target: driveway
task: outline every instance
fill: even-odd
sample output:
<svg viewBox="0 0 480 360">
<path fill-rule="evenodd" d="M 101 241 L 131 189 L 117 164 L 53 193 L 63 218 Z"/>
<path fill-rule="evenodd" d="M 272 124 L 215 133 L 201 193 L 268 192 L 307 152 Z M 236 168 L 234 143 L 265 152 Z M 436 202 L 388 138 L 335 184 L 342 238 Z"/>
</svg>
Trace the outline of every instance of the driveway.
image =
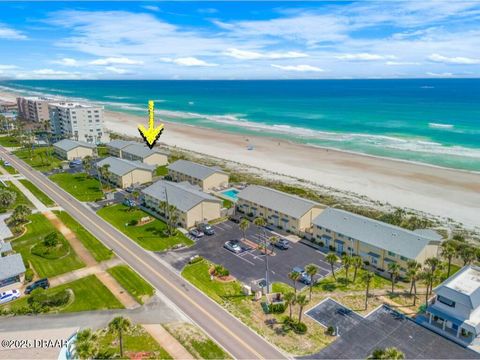
<svg viewBox="0 0 480 360">
<path fill-rule="evenodd" d="M 190 248 L 173 251 L 166 253 L 158 253 L 158 256 L 180 271 L 188 263 L 190 256 L 199 255 L 215 263 L 220 264 L 229 269 L 231 274 L 242 282 L 247 284 L 265 277 L 265 267 L 264 254 L 242 242 L 244 249 L 239 255 L 233 253 L 223 247 L 225 242 L 231 240 L 238 240 L 243 238 L 243 233 L 239 230 L 238 225 L 230 221 L 227 221 L 213 226 L 215 230 L 215 235 L 201 238 Z M 269 256 L 269 276 L 271 281 L 292 284 L 287 274 L 296 266 L 304 266 L 311 263 L 318 265 L 319 269 L 317 278 L 322 278 L 330 273 L 330 264 L 325 261 L 325 254 L 302 243 L 291 243 L 290 249 L 286 250 L 274 249 L 274 255 Z M 246 234 L 251 245 L 262 244 L 265 239 L 274 235 L 271 231 L 251 224 Z"/>
</svg>

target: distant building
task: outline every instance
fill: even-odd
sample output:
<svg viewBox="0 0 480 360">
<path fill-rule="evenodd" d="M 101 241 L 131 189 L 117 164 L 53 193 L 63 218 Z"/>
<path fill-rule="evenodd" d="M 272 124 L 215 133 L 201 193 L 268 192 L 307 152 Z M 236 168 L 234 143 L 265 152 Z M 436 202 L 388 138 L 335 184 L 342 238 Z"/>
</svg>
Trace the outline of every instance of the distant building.
<svg viewBox="0 0 480 360">
<path fill-rule="evenodd" d="M 21 286 L 24 280 L 24 276 L 26 269 L 24 263 L 20 254 L 7 255 L 9 256 L 0 257 L 0 291 L 3 291 Z"/>
<path fill-rule="evenodd" d="M 476 266 L 466 266 L 434 289 L 435 297 L 431 304 L 427 307 L 426 312 L 429 327 L 440 333 L 464 344 L 469 344 L 479 336 L 480 332 L 480 267 Z"/>
<path fill-rule="evenodd" d="M 50 117 L 48 105 L 53 99 L 45 97 L 40 97 L 34 96 L 32 97 L 21 97 L 17 98 L 18 114 L 19 117 L 27 121 L 36 122 L 49 121 Z"/>
<path fill-rule="evenodd" d="M 415 260 L 422 264 L 428 257 L 437 257 L 442 238 L 438 233 L 430 230 L 411 231 L 395 226 L 342 210 L 331 208 L 327 208 L 313 220 L 313 241 L 318 244 L 322 244 L 327 248 L 332 248 L 338 253 L 356 254 L 360 256 L 372 266 L 381 271 L 387 271 L 389 263 L 395 262 L 399 264 L 403 273 L 406 271 L 408 260 Z"/>
<path fill-rule="evenodd" d="M 168 166 L 168 175 L 173 181 L 180 182 L 186 181 L 194 185 L 198 185 L 204 192 L 215 188 L 228 186 L 229 180 L 229 175 L 225 172 L 215 167 L 210 167 L 186 160 L 178 160 Z"/>
<path fill-rule="evenodd" d="M 109 157 L 99 161 L 95 166 L 99 168 L 105 165 L 109 166 L 108 170 L 110 174 L 107 180 L 116 186 L 122 188 L 144 184 L 152 181 L 153 173 L 155 167 L 144 163 L 131 161 L 114 157 Z"/>
<path fill-rule="evenodd" d="M 16 102 L 2 101 L 0 99 L 0 112 L 17 112 L 18 110 L 18 105 Z"/>
<path fill-rule="evenodd" d="M 143 197 L 145 206 L 153 210 L 164 218 L 166 217 L 165 210 L 161 205 L 166 203 L 168 197 L 168 204 L 175 206 L 178 219 L 178 225 L 188 229 L 200 222 L 213 220 L 219 218 L 222 205 L 221 200 L 202 191 L 196 186 L 192 185 L 187 182 L 177 183 L 161 180 L 142 190 Z"/>
<path fill-rule="evenodd" d="M 304 232 L 310 230 L 314 218 L 321 213 L 324 207 L 316 202 L 266 187 L 254 185 L 251 185 L 238 193 L 237 209 L 244 213 L 253 217 L 264 217 L 268 223 L 282 229 L 294 233 Z"/>
<path fill-rule="evenodd" d="M 150 149 L 150 148 L 137 142 L 131 141 L 118 140 L 114 140 L 107 144 L 107 148 L 110 155 L 133 161 L 140 161 L 149 165 L 162 166 L 168 164 L 168 156 L 166 152 L 161 151 L 157 148 Z"/>
<path fill-rule="evenodd" d="M 86 104 L 75 102 L 55 102 L 49 104 L 50 121 L 52 133 L 60 137 L 97 144 L 108 141 L 109 138 L 105 127 L 103 115 L 103 107 L 95 105 Z"/>
<path fill-rule="evenodd" d="M 64 139 L 60 141 L 53 144 L 54 152 L 57 156 L 63 159 L 67 160 L 82 159 L 87 156 L 94 156 L 96 153 L 96 147 L 94 144 L 88 143 L 81 141 L 76 141 L 68 139 Z"/>
</svg>

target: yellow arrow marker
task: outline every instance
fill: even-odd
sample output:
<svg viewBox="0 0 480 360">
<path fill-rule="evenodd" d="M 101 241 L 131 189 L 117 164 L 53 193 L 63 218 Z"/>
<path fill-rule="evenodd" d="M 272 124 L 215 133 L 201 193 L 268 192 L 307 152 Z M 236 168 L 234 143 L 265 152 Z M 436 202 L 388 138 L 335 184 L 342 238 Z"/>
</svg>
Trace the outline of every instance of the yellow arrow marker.
<svg viewBox="0 0 480 360">
<path fill-rule="evenodd" d="M 154 101 L 149 100 L 148 104 L 149 118 L 149 125 L 148 129 L 142 125 L 138 125 L 138 129 L 141 135 L 149 147 L 151 150 L 156 142 L 158 140 L 164 129 L 163 123 L 156 127 L 154 125 Z"/>
</svg>

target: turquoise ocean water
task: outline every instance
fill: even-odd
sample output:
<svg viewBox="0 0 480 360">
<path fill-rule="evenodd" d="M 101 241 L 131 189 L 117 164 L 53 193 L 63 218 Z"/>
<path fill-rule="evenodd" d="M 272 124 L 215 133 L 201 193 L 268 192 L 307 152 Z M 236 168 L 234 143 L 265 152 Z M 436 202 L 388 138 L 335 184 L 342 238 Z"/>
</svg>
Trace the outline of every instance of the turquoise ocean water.
<svg viewBox="0 0 480 360">
<path fill-rule="evenodd" d="M 157 112 L 160 118 L 170 121 L 246 134 L 277 137 L 315 146 L 327 147 L 372 155 L 425 163 L 433 165 L 480 172 L 480 79 L 414 79 L 408 80 L 341 80 L 211 81 L 62 81 L 50 80 L 0 81 L 0 90 L 14 89 L 24 93 L 47 94 L 93 101 L 104 105 L 106 109 L 141 115 L 145 115 L 149 98 L 155 100 Z"/>
</svg>

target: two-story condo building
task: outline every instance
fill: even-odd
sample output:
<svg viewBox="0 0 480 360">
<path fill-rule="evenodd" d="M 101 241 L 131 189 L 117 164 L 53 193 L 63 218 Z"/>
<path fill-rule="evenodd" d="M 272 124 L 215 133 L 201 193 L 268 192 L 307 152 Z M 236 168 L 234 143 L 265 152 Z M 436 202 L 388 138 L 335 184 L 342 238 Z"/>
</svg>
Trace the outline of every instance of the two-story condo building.
<svg viewBox="0 0 480 360">
<path fill-rule="evenodd" d="M 323 211 L 324 207 L 319 203 L 263 186 L 251 185 L 237 193 L 238 200 L 236 204 L 237 210 L 253 217 L 264 217 L 268 223 L 279 228 L 293 233 L 297 233 L 307 231 L 311 228 L 313 219 Z"/>
<path fill-rule="evenodd" d="M 144 205 L 158 214 L 162 217 L 166 217 L 164 205 L 168 202 L 169 205 L 175 206 L 178 219 L 178 225 L 188 229 L 200 222 L 209 221 L 219 218 L 222 205 L 222 201 L 200 190 L 198 186 L 191 185 L 187 182 L 178 183 L 161 180 L 142 190 Z"/>
<path fill-rule="evenodd" d="M 149 165 L 162 166 L 166 165 L 168 162 L 168 154 L 164 151 L 157 148 L 150 149 L 150 148 L 137 142 L 131 141 L 115 140 L 107 144 L 107 148 L 110 155 L 133 161 L 140 161 Z"/>
<path fill-rule="evenodd" d="M 399 264 L 403 273 L 406 271 L 408 260 L 415 260 L 422 264 L 427 258 L 437 256 L 441 238 L 435 231 L 411 231 L 339 209 L 327 208 L 313 220 L 313 236 L 312 240 L 316 243 L 332 249 L 339 253 L 355 254 L 360 256 L 372 266 L 381 271 L 387 270 L 389 263 L 394 262 Z"/>
<path fill-rule="evenodd" d="M 87 156 L 94 156 L 96 153 L 96 147 L 94 144 L 81 141 L 76 141 L 68 139 L 64 139 L 60 141 L 53 144 L 54 152 L 57 156 L 63 159 L 67 160 L 82 159 Z"/>
<path fill-rule="evenodd" d="M 210 167 L 186 160 L 178 160 L 168 166 L 168 174 L 171 179 L 176 182 L 181 182 L 186 181 L 194 185 L 198 185 L 203 191 L 207 191 L 216 188 L 224 187 L 228 186 L 229 180 L 229 175 L 225 172 L 215 167 Z"/>
<path fill-rule="evenodd" d="M 116 186 L 122 188 L 144 184 L 152 181 L 153 173 L 156 167 L 136 161 L 131 161 L 114 157 L 109 157 L 99 161 L 96 165 L 97 169 L 107 165 L 108 167 L 108 181 L 109 181 Z"/>
<path fill-rule="evenodd" d="M 476 266 L 466 266 L 434 289 L 435 297 L 426 310 L 426 314 L 429 327 L 436 331 L 465 345 L 469 344 L 480 335 L 480 267 Z"/>
</svg>

